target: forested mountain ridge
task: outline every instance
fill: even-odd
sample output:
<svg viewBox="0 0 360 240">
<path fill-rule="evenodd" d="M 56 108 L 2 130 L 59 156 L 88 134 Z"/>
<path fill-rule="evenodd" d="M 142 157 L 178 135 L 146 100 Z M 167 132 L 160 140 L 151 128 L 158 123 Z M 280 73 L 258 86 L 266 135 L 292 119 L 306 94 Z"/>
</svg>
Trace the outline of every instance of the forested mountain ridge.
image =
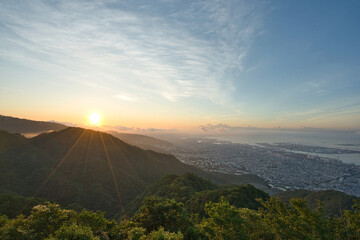
<svg viewBox="0 0 360 240">
<path fill-rule="evenodd" d="M 103 239 L 134 240 L 174 240 L 191 239 L 214 240 L 225 239 L 230 240 L 247 239 L 251 240 L 264 239 L 272 240 L 287 239 L 322 239 L 327 240 L 360 239 L 360 202 L 354 205 L 354 211 L 345 210 L 343 215 L 339 217 L 325 218 L 321 209 L 312 210 L 306 206 L 306 200 L 296 199 L 291 199 L 288 205 L 275 198 L 265 199 L 258 199 L 259 208 L 239 207 L 229 201 L 231 195 L 224 196 L 216 201 L 206 201 L 202 214 L 195 210 L 188 210 L 186 205 L 173 199 L 163 198 L 153 195 L 145 198 L 141 207 L 137 209 L 135 215 L 126 217 L 119 221 L 105 219 L 104 213 L 85 210 L 74 211 L 61 208 L 56 203 L 40 203 L 32 208 L 31 212 L 26 211 L 23 215 L 14 216 L 14 209 L 22 203 L 36 204 L 38 200 L 6 195 L 0 195 L 0 238 L 5 240 L 20 239 L 37 239 L 41 240 L 68 239 L 97 240 Z M 241 197 L 250 199 L 256 196 L 250 192 L 243 192 Z M 170 180 L 165 178 L 164 182 Z"/>
<path fill-rule="evenodd" d="M 200 214 L 200 216 L 204 216 L 204 207 L 207 202 L 219 202 L 222 197 L 226 197 L 231 204 L 237 207 L 244 207 L 252 209 L 257 209 L 260 205 L 256 199 L 260 198 L 265 200 L 269 198 L 269 195 L 261 190 L 257 189 L 251 185 L 244 185 L 240 186 L 236 185 L 217 185 L 210 181 L 200 177 L 192 173 L 188 173 L 180 176 L 174 175 L 168 175 L 160 179 L 150 186 L 127 206 L 128 213 L 132 214 L 144 203 L 144 199 L 151 196 L 156 196 L 165 199 L 173 199 L 179 202 L 183 203 L 188 212 Z"/>
<path fill-rule="evenodd" d="M 46 133 L 25 141 L 20 137 L 19 141 L 0 155 L 0 162 L 2 169 L 6 169 L 0 183 L 0 187 L 14 191 L 26 196 L 34 195 L 55 200 L 64 205 L 72 203 L 77 203 L 91 209 L 111 210 L 119 212 L 124 204 L 131 200 L 145 189 L 148 184 L 169 173 L 183 174 L 189 171 L 202 173 L 201 171 L 191 166 L 185 165 L 172 156 L 144 150 L 127 144 L 111 135 L 100 132 L 78 128 L 68 128 L 58 132 Z M 0 139 L 7 139 L 9 134 L 2 133 Z"/>
<path fill-rule="evenodd" d="M 124 210 L 124 206 L 144 191 L 147 186 L 167 174 L 182 174 L 190 172 L 219 183 L 232 183 L 239 184 L 248 182 L 246 176 L 236 177 L 210 173 L 205 172 L 195 167 L 184 164 L 173 156 L 142 149 L 128 144 L 109 134 L 86 129 L 70 127 L 57 132 L 45 133 L 30 139 L 26 139 L 21 136 L 0 131 L 0 142 L 14 141 L 0 155 L 0 167 L 5 170 L 0 178 L 0 188 L 7 189 L 25 196 L 36 196 L 51 200 L 55 200 L 64 206 L 71 204 L 78 204 L 89 209 L 105 210 L 110 214 L 119 214 Z"/>
<path fill-rule="evenodd" d="M 345 210 L 351 210 L 353 205 L 354 205 L 354 201 L 360 201 L 359 197 L 348 195 L 342 192 L 333 190 L 314 191 L 306 190 L 300 190 L 288 191 L 277 194 L 276 196 L 280 198 L 280 199 L 288 204 L 291 198 L 301 198 L 307 201 L 310 208 L 314 209 L 318 208 L 319 202 L 321 202 L 325 217 L 326 216 L 341 216 Z"/>
</svg>

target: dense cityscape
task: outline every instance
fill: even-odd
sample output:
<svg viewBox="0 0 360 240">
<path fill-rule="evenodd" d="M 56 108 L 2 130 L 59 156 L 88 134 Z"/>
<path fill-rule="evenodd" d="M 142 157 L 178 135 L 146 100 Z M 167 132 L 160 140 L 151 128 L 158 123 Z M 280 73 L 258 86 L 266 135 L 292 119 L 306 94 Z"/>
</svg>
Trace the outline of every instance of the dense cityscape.
<svg viewBox="0 0 360 240">
<path fill-rule="evenodd" d="M 360 196 L 360 166 L 344 163 L 334 158 L 327 158 L 314 155 L 290 151 L 282 144 L 278 146 L 269 144 L 256 145 L 236 144 L 229 142 L 212 139 L 205 139 L 189 138 L 179 140 L 176 144 L 174 148 L 168 150 L 179 159 L 185 163 L 197 166 L 203 169 L 211 171 L 239 174 L 249 173 L 258 175 L 264 179 L 274 188 L 281 190 L 301 189 L 318 190 L 332 189 L 342 191 L 348 194 Z M 317 148 L 312 146 L 311 150 L 317 152 L 338 152 L 343 150 L 334 148 L 334 149 L 329 148 L 325 149 L 321 147 Z M 289 144 L 290 149 L 296 147 L 298 151 L 300 146 Z M 302 149 L 308 147 L 310 147 L 305 145 Z"/>
</svg>

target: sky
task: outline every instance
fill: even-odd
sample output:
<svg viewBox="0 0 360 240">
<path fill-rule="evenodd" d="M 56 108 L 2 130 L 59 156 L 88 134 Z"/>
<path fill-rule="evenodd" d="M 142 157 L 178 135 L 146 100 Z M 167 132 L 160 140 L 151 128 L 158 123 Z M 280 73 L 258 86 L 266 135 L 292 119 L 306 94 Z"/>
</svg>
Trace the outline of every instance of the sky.
<svg viewBox="0 0 360 240">
<path fill-rule="evenodd" d="M 226 126 L 272 128 L 317 128 L 360 129 L 360 2 L 356 0 L 340 1 L 331 0 L 245 1 L 196 0 L 188 1 L 161 0 L 147 1 L 106 1 L 2 0 L 0 4 L 0 114 L 45 121 L 52 120 L 84 124 L 91 112 L 99 112 L 103 125 L 153 129 L 187 129 L 204 126 Z"/>
</svg>

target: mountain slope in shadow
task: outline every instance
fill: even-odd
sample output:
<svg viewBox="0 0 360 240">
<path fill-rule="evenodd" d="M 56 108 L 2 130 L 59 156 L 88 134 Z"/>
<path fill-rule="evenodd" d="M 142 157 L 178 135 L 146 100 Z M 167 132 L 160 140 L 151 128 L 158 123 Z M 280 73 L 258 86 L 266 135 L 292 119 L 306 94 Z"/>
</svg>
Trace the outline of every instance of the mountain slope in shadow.
<svg viewBox="0 0 360 240">
<path fill-rule="evenodd" d="M 239 184 L 252 182 L 253 177 L 223 175 L 205 172 L 193 166 L 187 165 L 181 162 L 173 156 L 139 148 L 128 144 L 113 136 L 102 132 L 79 128 L 70 127 L 57 132 L 45 133 L 31 139 L 27 139 L 15 134 L 0 132 L 0 143 L 11 138 L 13 142 L 0 153 L 0 167 L 5 170 L 0 178 L 0 188 L 9 190 L 25 196 L 34 196 L 57 201 L 64 206 L 71 204 L 78 204 L 89 209 L 103 210 L 110 214 L 122 212 L 124 206 L 144 191 L 146 187 L 160 178 L 168 174 L 182 174 L 190 172 L 219 183 L 232 183 Z M 256 177 L 255 184 L 263 184 Z"/>
<path fill-rule="evenodd" d="M 65 125 L 53 122 L 36 121 L 25 119 L 18 118 L 7 116 L 0 115 L 0 130 L 3 130 L 12 133 L 35 133 L 51 131 L 58 131 L 67 128 Z"/>
</svg>

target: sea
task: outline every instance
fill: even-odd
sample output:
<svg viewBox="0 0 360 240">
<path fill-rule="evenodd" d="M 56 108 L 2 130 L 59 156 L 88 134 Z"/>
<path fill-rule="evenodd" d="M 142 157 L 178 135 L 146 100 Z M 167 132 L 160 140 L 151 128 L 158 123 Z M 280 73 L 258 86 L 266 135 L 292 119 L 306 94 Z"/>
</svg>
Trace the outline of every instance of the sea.
<svg viewBox="0 0 360 240">
<path fill-rule="evenodd" d="M 356 131 L 336 131 L 314 130 L 310 129 L 306 130 L 301 130 L 265 129 L 244 129 L 242 130 L 237 130 L 236 133 L 212 136 L 211 138 L 217 139 L 223 141 L 229 141 L 233 143 L 239 143 L 243 144 L 256 145 L 260 143 L 290 143 L 333 148 L 355 150 L 360 151 L 360 132 Z M 306 152 L 308 154 L 326 157 L 340 160 L 345 163 L 352 163 L 360 166 L 360 153 L 350 154 L 325 154 Z"/>
</svg>

